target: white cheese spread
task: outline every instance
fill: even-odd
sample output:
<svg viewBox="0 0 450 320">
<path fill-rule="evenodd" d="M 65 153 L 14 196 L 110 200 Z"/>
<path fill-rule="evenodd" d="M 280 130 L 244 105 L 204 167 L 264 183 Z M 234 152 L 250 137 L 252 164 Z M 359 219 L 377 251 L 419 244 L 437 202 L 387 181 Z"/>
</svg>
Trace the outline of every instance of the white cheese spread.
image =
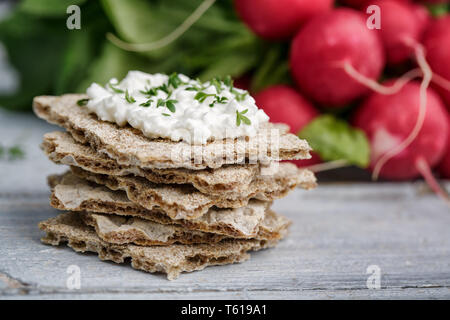
<svg viewBox="0 0 450 320">
<path fill-rule="evenodd" d="M 230 78 L 216 79 L 203 83 L 181 74 L 173 74 L 169 76 L 162 74 L 149 74 L 138 71 L 130 71 L 121 82 L 114 78 L 109 81 L 105 87 L 94 82 L 87 90 L 88 100 L 86 106 L 89 111 L 96 114 L 100 120 L 116 123 L 121 126 L 128 124 L 133 127 L 142 131 L 145 136 L 152 138 L 167 138 L 173 141 L 183 141 L 193 144 L 202 144 L 217 139 L 244 137 L 251 137 L 255 136 L 260 126 L 270 120 L 266 113 L 257 107 L 254 100 L 246 91 L 234 88 Z"/>
</svg>

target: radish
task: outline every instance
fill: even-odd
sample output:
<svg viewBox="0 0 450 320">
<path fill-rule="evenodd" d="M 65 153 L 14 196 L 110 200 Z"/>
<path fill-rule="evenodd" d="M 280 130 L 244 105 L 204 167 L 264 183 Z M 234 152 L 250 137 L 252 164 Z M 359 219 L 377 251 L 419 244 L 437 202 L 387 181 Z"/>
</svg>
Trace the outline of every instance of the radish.
<svg viewBox="0 0 450 320">
<path fill-rule="evenodd" d="M 243 90 L 250 91 L 250 88 L 251 78 L 248 74 L 244 74 L 246 75 L 243 75 L 238 78 L 234 79 L 234 84 L 233 82 L 234 87 L 238 88 Z"/>
<path fill-rule="evenodd" d="M 302 128 L 320 114 L 310 103 L 291 87 L 286 85 L 277 85 L 268 88 L 258 93 L 255 97 L 256 104 L 258 107 L 263 109 L 270 118 L 271 122 L 282 122 L 288 124 L 292 133 L 297 134 Z M 298 160 L 290 161 L 301 167 L 303 167 L 317 164 L 321 162 L 320 158 L 314 151 L 311 158 L 306 160 Z"/>
<path fill-rule="evenodd" d="M 374 1 L 372 0 L 344 0 L 341 2 L 345 3 L 345 4 L 355 8 L 363 8 L 369 5 Z M 396 0 L 397 2 L 408 3 L 411 1 L 409 0 Z"/>
<path fill-rule="evenodd" d="M 275 40 L 287 38 L 293 35 L 305 21 L 318 14 L 332 10 L 333 0 L 240 0 L 235 0 L 235 6 L 239 15 L 252 31 L 264 38 Z"/>
<path fill-rule="evenodd" d="M 372 1 L 367 5 L 376 5 L 380 7 L 381 24 L 381 28 L 376 31 L 380 33 L 386 51 L 387 61 L 390 64 L 398 64 L 407 61 L 415 50 L 411 44 L 418 43 L 421 33 L 423 30 L 423 21 L 418 22 L 418 12 L 409 4 L 391 0 L 380 0 L 376 1 Z"/>
<path fill-rule="evenodd" d="M 438 169 L 442 177 L 449 179 L 450 179 L 450 129 L 448 131 L 448 137 L 446 150 L 442 160 L 440 164 L 439 165 Z M 449 129 L 450 127 L 450 114 L 448 114 L 448 123 Z"/>
<path fill-rule="evenodd" d="M 405 146 L 400 150 L 396 150 L 400 146 L 409 138 L 410 134 L 415 128 L 422 109 L 421 102 L 421 85 L 416 82 L 410 82 L 394 95 L 386 95 L 375 93 L 370 96 L 357 111 L 353 119 L 354 125 L 362 129 L 368 137 L 371 145 L 371 169 L 375 170 L 380 159 L 393 150 L 395 150 L 395 154 L 386 162 L 379 172 L 380 177 L 398 180 L 411 179 L 423 174 L 431 186 L 436 187 L 432 184 L 433 179 L 429 168 L 435 166 L 441 160 L 446 147 L 449 128 L 445 107 L 437 94 L 430 88 L 426 89 L 426 100 L 425 115 L 421 124 L 419 131 L 411 143 Z M 442 191 L 436 191 L 442 195 Z"/>
<path fill-rule="evenodd" d="M 443 17 L 436 20 L 430 24 L 423 37 L 423 43 L 426 50 L 426 57 L 433 71 L 438 78 L 441 77 L 450 82 L 450 14 Z M 449 88 L 436 87 L 436 89 L 446 103 L 450 111 L 450 93 Z"/>
<path fill-rule="evenodd" d="M 419 36 L 421 37 L 431 21 L 431 17 L 429 12 L 425 6 L 417 4 L 411 4 L 411 7 L 414 13 L 416 20 L 416 24 L 418 25 L 419 31 Z"/>
<path fill-rule="evenodd" d="M 271 122 L 280 122 L 288 124 L 292 133 L 296 134 L 307 124 L 320 114 L 313 106 L 296 91 L 288 85 L 277 85 L 268 88 L 260 92 L 254 96 L 256 104 L 259 108 L 262 108 L 269 117 Z"/>
<path fill-rule="evenodd" d="M 385 60 L 381 41 L 377 33 L 367 28 L 365 15 L 353 9 L 340 8 L 328 13 L 315 17 L 306 24 L 295 37 L 291 45 L 290 58 L 291 72 L 302 92 L 315 101 L 329 107 L 341 107 L 357 98 L 361 97 L 369 91 L 367 87 L 356 81 L 341 67 L 346 64 L 353 66 L 358 72 L 368 78 L 376 79 L 380 76 Z"/>
</svg>

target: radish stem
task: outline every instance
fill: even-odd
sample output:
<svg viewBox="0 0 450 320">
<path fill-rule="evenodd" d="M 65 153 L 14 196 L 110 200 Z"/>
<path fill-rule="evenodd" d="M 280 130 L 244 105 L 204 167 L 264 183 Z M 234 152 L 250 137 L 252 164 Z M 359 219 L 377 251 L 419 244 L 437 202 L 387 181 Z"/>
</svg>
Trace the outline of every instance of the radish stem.
<svg viewBox="0 0 450 320">
<path fill-rule="evenodd" d="M 308 166 L 306 167 L 305 168 L 310 170 L 314 172 L 320 172 L 335 169 L 349 166 L 349 164 L 346 160 L 340 159 L 341 160 L 336 160 L 317 164 Z"/>
<path fill-rule="evenodd" d="M 169 34 L 163 38 L 151 43 L 141 43 L 135 44 L 126 42 L 120 39 L 112 33 L 107 33 L 106 36 L 107 39 L 117 46 L 127 51 L 140 52 L 145 52 L 154 50 L 159 49 L 168 45 L 179 38 L 185 32 L 214 4 L 215 0 L 204 0 L 178 27 Z"/>
<path fill-rule="evenodd" d="M 401 90 L 405 84 L 414 79 L 422 75 L 422 71 L 418 68 L 411 70 L 407 72 L 403 75 L 392 85 L 388 87 L 383 85 L 379 83 L 373 79 L 369 78 L 357 71 L 347 60 L 341 65 L 345 72 L 356 81 L 366 86 L 376 92 L 387 95 L 394 94 Z"/>
<path fill-rule="evenodd" d="M 447 192 L 441 186 L 437 181 L 433 175 L 433 174 L 428 164 L 424 158 L 423 157 L 419 157 L 416 161 L 415 165 L 417 169 L 421 174 L 427 183 L 428 185 L 433 191 L 436 194 L 441 198 L 442 198 L 447 205 L 450 206 L 450 198 Z"/>
<path fill-rule="evenodd" d="M 386 152 L 376 163 L 373 170 L 372 179 L 377 180 L 380 172 L 382 168 L 385 164 L 390 159 L 401 152 L 406 148 L 412 143 L 419 133 L 423 125 L 425 119 L 427 107 L 427 90 L 431 81 L 433 75 L 431 70 L 425 58 L 424 49 L 422 45 L 415 43 L 414 48 L 416 55 L 417 61 L 423 73 L 423 78 L 420 87 L 420 99 L 419 112 L 417 120 L 413 129 L 406 139 L 401 143 L 392 149 Z"/>
</svg>

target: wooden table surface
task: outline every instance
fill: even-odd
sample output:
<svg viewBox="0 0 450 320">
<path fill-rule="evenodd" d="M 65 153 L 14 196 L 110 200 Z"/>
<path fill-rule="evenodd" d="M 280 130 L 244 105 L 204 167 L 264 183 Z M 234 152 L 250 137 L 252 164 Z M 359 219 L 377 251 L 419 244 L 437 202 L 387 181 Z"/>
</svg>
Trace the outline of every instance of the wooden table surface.
<svg viewBox="0 0 450 320">
<path fill-rule="evenodd" d="M 395 299 L 450 298 L 450 210 L 420 183 L 368 183 L 322 184 L 318 189 L 308 192 L 297 189 L 286 198 L 276 201 L 274 207 L 277 212 L 284 214 L 293 220 L 290 235 L 274 249 L 253 253 L 250 260 L 241 264 L 206 268 L 202 271 L 181 275 L 176 281 L 167 281 L 164 275 L 149 274 L 134 270 L 129 266 L 100 261 L 94 254 L 78 254 L 65 247 L 52 247 L 41 244 L 39 239 L 44 234 L 38 230 L 37 223 L 58 213 L 48 205 L 49 192 L 45 179 L 47 174 L 65 171 L 63 167 L 50 164 L 38 147 L 43 133 L 56 129 L 27 114 L 13 114 L 0 110 L 0 133 L 2 147 L 20 144 L 25 152 L 25 159 L 10 161 L 0 158 L 0 299 L 46 299 L 50 298 L 71 299 L 87 298 L 102 299 L 130 298 L 143 299 L 351 299 L 362 298 Z M 69 276 L 67 267 L 75 264 L 80 267 L 81 289 L 68 289 L 66 283 Z M 367 289 L 368 266 L 380 271 L 380 289 Z"/>
</svg>

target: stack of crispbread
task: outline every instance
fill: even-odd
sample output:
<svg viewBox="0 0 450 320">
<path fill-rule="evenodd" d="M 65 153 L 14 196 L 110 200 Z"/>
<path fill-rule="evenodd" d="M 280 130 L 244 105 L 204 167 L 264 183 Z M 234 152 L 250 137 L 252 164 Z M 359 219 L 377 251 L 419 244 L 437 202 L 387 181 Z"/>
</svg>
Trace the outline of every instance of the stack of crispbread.
<svg viewBox="0 0 450 320">
<path fill-rule="evenodd" d="M 244 137 L 236 139 L 210 142 L 200 148 L 195 148 L 184 142 L 175 142 L 165 139 L 149 139 L 130 126 L 120 127 L 113 123 L 101 121 L 76 102 L 87 96 L 74 94 L 57 97 L 47 96 L 35 97 L 33 105 L 34 111 L 41 118 L 65 128 L 68 132 L 53 132 L 45 135 L 41 147 L 52 162 L 70 166 L 70 171 L 62 175 L 49 176 L 48 180 L 52 191 L 50 203 L 54 207 L 68 212 L 38 224 L 47 233 L 42 242 L 54 245 L 67 242 L 70 247 L 79 252 L 91 251 L 98 253 L 100 259 L 121 263 L 130 258 L 133 267 L 149 272 L 166 272 L 169 279 L 174 279 L 182 272 L 200 270 L 207 266 L 240 262 L 249 258 L 249 251 L 275 246 L 286 234 L 290 221 L 269 209 L 272 201 L 285 196 L 289 191 L 298 186 L 308 190 L 317 185 L 313 173 L 280 160 L 308 158 L 310 149 L 306 142 L 287 132 L 287 127 L 270 124 L 260 129 L 259 138 L 273 135 L 274 130 L 278 135 L 275 140 Z M 268 142 L 270 148 L 262 149 L 260 141 Z M 221 143 L 225 148 L 216 148 Z"/>
</svg>

